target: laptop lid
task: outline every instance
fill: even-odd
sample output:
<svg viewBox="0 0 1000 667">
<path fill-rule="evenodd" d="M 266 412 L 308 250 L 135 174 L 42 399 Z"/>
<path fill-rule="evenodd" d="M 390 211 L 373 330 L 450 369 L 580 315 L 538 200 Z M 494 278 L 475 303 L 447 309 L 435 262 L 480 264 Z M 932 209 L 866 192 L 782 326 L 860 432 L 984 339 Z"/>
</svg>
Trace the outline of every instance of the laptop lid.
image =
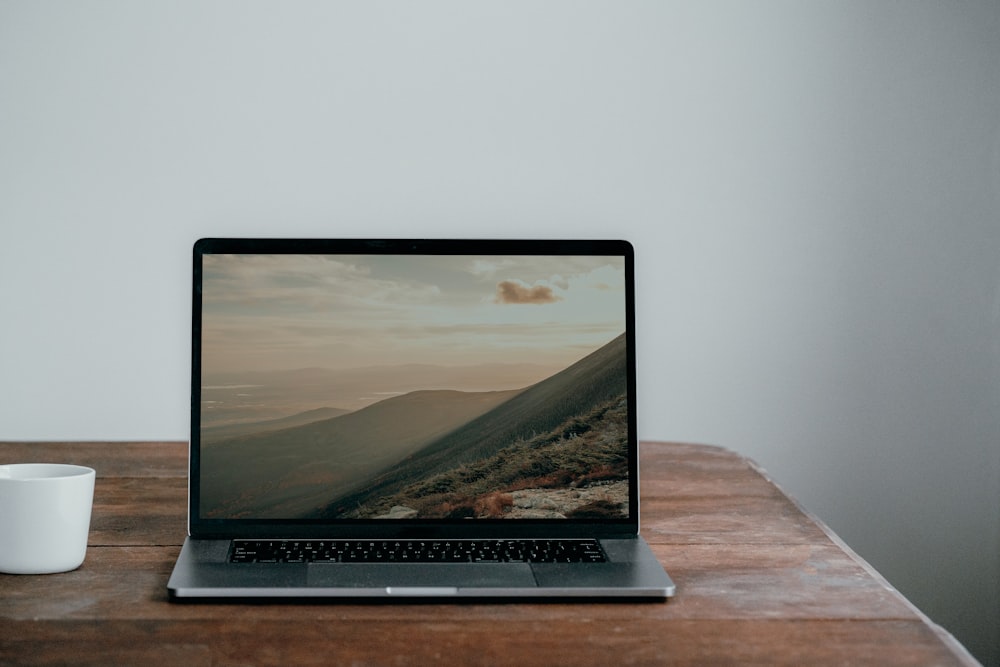
<svg viewBox="0 0 1000 667">
<path fill-rule="evenodd" d="M 194 247 L 189 533 L 196 538 L 337 538 L 618 537 L 638 534 L 638 487 L 635 387 L 633 250 L 626 241 L 216 239 L 199 240 Z"/>
</svg>

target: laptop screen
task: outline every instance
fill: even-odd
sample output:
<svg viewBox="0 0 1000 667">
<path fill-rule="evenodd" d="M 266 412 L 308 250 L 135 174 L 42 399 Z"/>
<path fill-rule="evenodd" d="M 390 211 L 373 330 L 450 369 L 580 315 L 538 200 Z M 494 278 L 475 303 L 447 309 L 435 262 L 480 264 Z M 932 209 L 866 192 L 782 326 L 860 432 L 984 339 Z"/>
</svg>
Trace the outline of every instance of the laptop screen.
<svg viewBox="0 0 1000 667">
<path fill-rule="evenodd" d="M 213 239 L 196 244 L 192 459 L 192 508 L 197 522 L 295 523 L 525 521 L 547 523 L 571 521 L 610 522 L 633 519 L 637 497 L 629 490 L 634 456 L 631 249 L 626 242 L 264 241 Z"/>
</svg>

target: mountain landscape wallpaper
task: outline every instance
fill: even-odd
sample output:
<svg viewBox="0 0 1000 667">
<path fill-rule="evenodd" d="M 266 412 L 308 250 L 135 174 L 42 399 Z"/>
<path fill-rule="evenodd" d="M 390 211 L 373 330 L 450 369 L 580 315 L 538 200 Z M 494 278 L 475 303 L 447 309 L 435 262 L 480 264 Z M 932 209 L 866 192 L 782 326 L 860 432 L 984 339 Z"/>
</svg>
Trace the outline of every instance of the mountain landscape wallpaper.
<svg viewBox="0 0 1000 667">
<path fill-rule="evenodd" d="M 200 508 L 203 519 L 301 519 L 612 518 L 628 516 L 628 434 L 624 267 L 622 257 L 535 256 L 206 255 L 203 260 Z"/>
</svg>

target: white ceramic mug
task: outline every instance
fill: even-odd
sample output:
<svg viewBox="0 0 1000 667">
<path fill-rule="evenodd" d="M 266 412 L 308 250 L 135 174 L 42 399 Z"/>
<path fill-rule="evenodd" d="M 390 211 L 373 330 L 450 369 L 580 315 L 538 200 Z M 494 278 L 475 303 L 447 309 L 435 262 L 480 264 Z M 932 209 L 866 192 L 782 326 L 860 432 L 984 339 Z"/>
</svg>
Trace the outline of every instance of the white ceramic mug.
<svg viewBox="0 0 1000 667">
<path fill-rule="evenodd" d="M 11 574 L 44 574 L 70 571 L 80 566 L 85 558 L 89 531 L 95 476 L 95 471 L 88 467 L 60 464 L 0 464 L 0 572 Z"/>
</svg>

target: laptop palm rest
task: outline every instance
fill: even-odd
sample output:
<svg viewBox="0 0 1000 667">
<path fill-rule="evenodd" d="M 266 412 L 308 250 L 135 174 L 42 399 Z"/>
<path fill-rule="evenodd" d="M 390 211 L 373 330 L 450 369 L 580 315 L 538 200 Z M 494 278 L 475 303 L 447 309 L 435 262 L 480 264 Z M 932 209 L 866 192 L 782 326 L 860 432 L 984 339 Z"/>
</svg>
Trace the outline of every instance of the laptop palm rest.
<svg viewBox="0 0 1000 667">
<path fill-rule="evenodd" d="M 355 563 L 314 563 L 307 566 L 307 586 L 312 587 L 384 588 L 395 589 L 401 594 L 408 593 L 407 589 L 417 590 L 436 589 L 456 589 L 466 587 L 533 587 L 537 585 L 530 565 L 523 563 L 463 563 L 459 564 L 437 563 L 426 564 L 408 563 L 377 564 Z"/>
</svg>

